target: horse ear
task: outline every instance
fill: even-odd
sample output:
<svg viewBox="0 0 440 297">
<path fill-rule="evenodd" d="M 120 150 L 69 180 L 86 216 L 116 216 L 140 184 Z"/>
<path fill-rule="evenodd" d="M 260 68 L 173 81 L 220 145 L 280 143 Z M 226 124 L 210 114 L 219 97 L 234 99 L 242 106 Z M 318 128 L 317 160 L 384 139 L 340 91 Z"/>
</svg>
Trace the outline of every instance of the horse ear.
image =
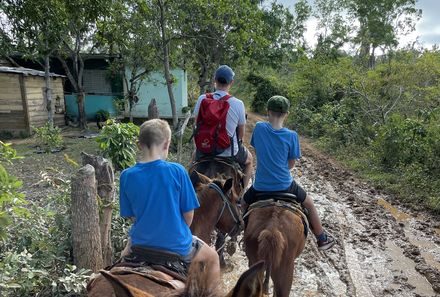
<svg viewBox="0 0 440 297">
<path fill-rule="evenodd" d="M 196 170 L 192 171 L 190 175 L 190 179 L 194 188 L 195 188 L 201 183 L 199 174 Z"/>
<path fill-rule="evenodd" d="M 222 189 L 225 194 L 232 188 L 233 184 L 233 178 L 228 178 L 230 179 L 227 179 L 223 185 L 223 189 Z"/>
<path fill-rule="evenodd" d="M 254 264 L 254 265 L 242 274 L 238 281 L 236 285 L 232 290 L 226 297 L 258 297 L 263 296 L 263 282 L 265 266 L 264 260 Z"/>
<path fill-rule="evenodd" d="M 194 170 L 194 171 L 191 172 L 190 177 L 192 183 L 195 190 L 201 184 L 207 184 L 211 182 L 211 180 L 206 176 Z"/>
</svg>

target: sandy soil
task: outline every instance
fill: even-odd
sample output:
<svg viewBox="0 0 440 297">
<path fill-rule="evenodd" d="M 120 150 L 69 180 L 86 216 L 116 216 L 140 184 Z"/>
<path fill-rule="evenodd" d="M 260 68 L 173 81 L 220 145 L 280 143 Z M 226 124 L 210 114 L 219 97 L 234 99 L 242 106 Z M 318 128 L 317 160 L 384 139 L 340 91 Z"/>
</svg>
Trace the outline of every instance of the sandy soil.
<svg viewBox="0 0 440 297">
<path fill-rule="evenodd" d="M 358 179 L 334 161 L 319 152 L 303 139 L 301 144 L 303 157 L 294 171 L 294 177 L 313 198 L 318 209 L 325 228 L 335 236 L 337 243 L 332 249 L 326 252 L 318 251 L 313 236 L 309 236 L 304 252 L 296 261 L 295 279 L 290 296 L 356 296 L 360 297 L 375 296 L 440 296 L 440 220 L 422 211 L 411 210 L 398 202 L 395 197 L 384 194 Z M 232 287 L 240 275 L 247 267 L 247 260 L 242 250 L 238 249 L 232 257 L 228 258 L 234 269 L 223 274 L 223 278 L 227 287 Z M 256 120 L 263 120 L 260 116 L 249 114 L 249 133 Z"/>
</svg>

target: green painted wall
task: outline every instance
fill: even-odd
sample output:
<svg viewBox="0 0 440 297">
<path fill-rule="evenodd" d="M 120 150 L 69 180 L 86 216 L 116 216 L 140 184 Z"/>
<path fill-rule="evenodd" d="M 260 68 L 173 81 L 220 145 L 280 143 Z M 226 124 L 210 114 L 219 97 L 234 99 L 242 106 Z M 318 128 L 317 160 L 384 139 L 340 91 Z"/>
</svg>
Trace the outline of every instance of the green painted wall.
<svg viewBox="0 0 440 297">
<path fill-rule="evenodd" d="M 138 94 L 139 102 L 134 107 L 132 112 L 134 117 L 142 118 L 146 118 L 148 114 L 148 106 L 152 98 L 155 98 L 159 112 L 159 116 L 163 118 L 171 118 L 172 116 L 171 107 L 163 73 L 159 72 L 153 72 L 148 78 L 144 80 Z M 178 116 L 183 116 L 182 108 L 188 106 L 187 91 L 187 78 L 186 71 L 181 69 L 171 70 L 176 82 L 173 85 L 173 90 L 176 103 L 176 107 Z M 126 69 L 125 74 L 129 80 L 131 77 L 131 72 Z M 128 108 L 126 111 L 126 116 L 128 116 Z"/>
<path fill-rule="evenodd" d="M 116 116 L 116 110 L 113 104 L 113 101 L 116 96 L 106 95 L 85 95 L 85 108 L 86 116 L 88 120 L 94 120 L 96 112 L 100 110 L 105 110 L 109 112 L 111 116 Z M 74 117 L 78 116 L 77 96 L 74 94 L 66 94 L 65 97 L 66 107 L 66 111 L 67 115 Z"/>
</svg>

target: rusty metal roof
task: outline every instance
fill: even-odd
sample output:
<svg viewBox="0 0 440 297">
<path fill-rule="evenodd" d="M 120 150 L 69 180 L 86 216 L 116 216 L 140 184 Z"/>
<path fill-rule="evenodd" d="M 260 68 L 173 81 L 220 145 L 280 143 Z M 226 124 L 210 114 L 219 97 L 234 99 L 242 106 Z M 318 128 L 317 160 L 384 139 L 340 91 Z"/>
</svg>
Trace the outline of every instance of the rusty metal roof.
<svg viewBox="0 0 440 297">
<path fill-rule="evenodd" d="M 33 69 L 21 67 L 12 67 L 0 66 L 0 73 L 10 73 L 23 74 L 27 76 L 29 75 L 32 76 L 39 76 L 44 77 L 46 72 Z M 54 74 L 56 73 L 50 73 L 50 76 L 53 77 L 65 77 L 64 75 Z"/>
</svg>

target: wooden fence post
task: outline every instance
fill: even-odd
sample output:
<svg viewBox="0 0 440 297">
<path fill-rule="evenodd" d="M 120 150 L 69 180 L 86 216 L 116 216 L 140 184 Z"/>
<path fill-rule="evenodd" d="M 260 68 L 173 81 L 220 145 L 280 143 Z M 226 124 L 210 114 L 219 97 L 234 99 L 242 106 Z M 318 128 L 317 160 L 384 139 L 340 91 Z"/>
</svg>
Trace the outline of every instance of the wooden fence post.
<svg viewBox="0 0 440 297">
<path fill-rule="evenodd" d="M 100 200 L 101 198 L 102 214 L 100 218 L 100 228 L 101 244 L 104 266 L 110 266 L 113 262 L 112 256 L 113 252 L 111 238 L 111 227 L 113 204 L 115 195 L 114 172 L 110 161 L 100 156 L 90 155 L 83 152 L 81 153 L 83 165 L 89 164 L 93 166 L 95 170 L 95 176 L 97 184 L 97 193 Z"/>
<path fill-rule="evenodd" d="M 158 109 L 155 98 L 153 98 L 150 102 L 148 106 L 148 120 L 159 118 L 159 114 Z"/>
<path fill-rule="evenodd" d="M 178 132 L 176 133 L 178 138 L 178 162 L 180 163 L 182 162 L 183 138 L 184 132 L 191 116 L 191 112 L 189 111 L 185 114 L 185 118 Z"/>
<path fill-rule="evenodd" d="M 100 232 L 99 227 L 99 211 L 96 197 L 97 193 L 96 188 L 95 171 L 92 165 L 86 165 L 78 170 L 78 171 L 72 179 L 71 186 L 71 207 L 72 229 L 73 253 L 74 261 L 75 265 L 79 268 L 89 269 L 96 272 L 103 268 Z"/>
</svg>

